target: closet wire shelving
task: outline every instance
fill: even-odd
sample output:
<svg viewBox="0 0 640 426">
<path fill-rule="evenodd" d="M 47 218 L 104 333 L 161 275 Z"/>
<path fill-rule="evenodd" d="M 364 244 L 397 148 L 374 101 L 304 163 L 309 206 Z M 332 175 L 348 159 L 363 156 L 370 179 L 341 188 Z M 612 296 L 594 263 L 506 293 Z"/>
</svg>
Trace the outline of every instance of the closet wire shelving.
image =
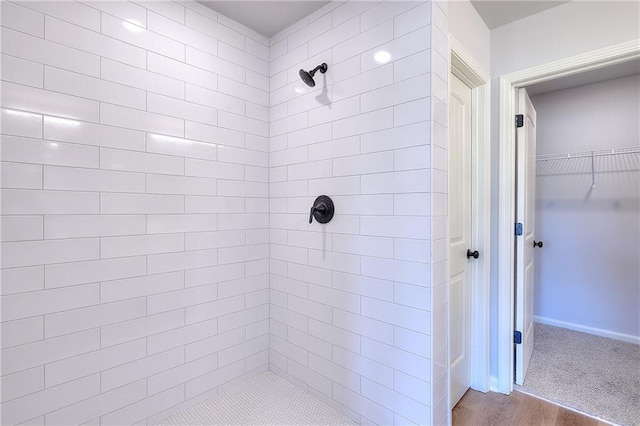
<svg viewBox="0 0 640 426">
<path fill-rule="evenodd" d="M 601 150 L 584 151 L 560 153 L 544 154 L 536 156 L 537 167 L 537 176 L 547 176 L 567 174 L 591 174 L 591 188 L 596 189 L 596 172 L 623 172 L 640 171 L 640 146 L 613 148 Z M 603 167 L 596 171 L 596 159 L 607 157 L 617 157 L 619 156 L 625 156 L 624 161 L 617 161 L 607 170 Z M 564 160 L 577 160 L 572 167 L 563 166 Z"/>
</svg>

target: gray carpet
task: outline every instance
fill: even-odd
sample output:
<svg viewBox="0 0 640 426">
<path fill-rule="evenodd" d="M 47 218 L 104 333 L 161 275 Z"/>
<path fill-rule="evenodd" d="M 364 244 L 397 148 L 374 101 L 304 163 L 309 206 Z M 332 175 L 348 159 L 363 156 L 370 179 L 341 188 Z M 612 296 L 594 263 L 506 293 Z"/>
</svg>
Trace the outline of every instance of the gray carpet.
<svg viewBox="0 0 640 426">
<path fill-rule="evenodd" d="M 640 426 L 640 346 L 620 341 L 561 328 L 535 323 L 534 350 L 522 389 L 527 392 L 575 409 L 613 423 L 628 426 Z"/>
</svg>

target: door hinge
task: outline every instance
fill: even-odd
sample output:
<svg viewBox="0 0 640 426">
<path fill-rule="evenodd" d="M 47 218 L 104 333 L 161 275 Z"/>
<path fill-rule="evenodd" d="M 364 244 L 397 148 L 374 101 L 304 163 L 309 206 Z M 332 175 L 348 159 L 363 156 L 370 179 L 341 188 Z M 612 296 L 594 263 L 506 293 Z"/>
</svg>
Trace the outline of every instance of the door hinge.
<svg viewBox="0 0 640 426">
<path fill-rule="evenodd" d="M 523 224 L 521 223 L 516 223 L 515 226 L 515 235 L 519 236 L 522 235 L 523 235 Z"/>
<path fill-rule="evenodd" d="M 517 344 L 521 344 L 522 342 L 522 333 L 519 331 L 514 331 L 514 343 Z"/>
<path fill-rule="evenodd" d="M 524 126 L 524 115 L 522 114 L 517 114 L 515 117 L 515 119 L 516 127 L 519 128 Z"/>
</svg>

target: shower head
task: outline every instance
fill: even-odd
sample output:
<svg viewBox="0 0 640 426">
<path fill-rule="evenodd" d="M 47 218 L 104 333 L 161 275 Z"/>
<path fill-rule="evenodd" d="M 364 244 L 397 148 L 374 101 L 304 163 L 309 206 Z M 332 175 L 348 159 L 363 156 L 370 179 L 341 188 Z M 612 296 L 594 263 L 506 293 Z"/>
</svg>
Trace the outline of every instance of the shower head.
<svg viewBox="0 0 640 426">
<path fill-rule="evenodd" d="M 315 87 L 315 82 L 313 78 L 314 74 L 318 71 L 322 73 L 326 72 L 328 67 L 326 63 L 323 63 L 312 70 L 308 72 L 302 69 L 299 70 L 299 74 L 304 83 L 311 87 Z"/>
</svg>

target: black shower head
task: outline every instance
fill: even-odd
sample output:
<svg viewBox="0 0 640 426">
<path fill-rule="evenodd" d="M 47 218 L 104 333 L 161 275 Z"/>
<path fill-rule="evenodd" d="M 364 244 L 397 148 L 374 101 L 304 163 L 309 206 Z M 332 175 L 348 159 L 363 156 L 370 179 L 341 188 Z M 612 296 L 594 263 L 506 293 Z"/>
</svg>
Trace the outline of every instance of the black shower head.
<svg viewBox="0 0 640 426">
<path fill-rule="evenodd" d="M 322 73 L 326 72 L 328 67 L 326 63 L 322 63 L 322 64 L 318 66 L 312 70 L 308 72 L 302 69 L 299 70 L 299 74 L 304 83 L 311 87 L 315 87 L 315 82 L 313 78 L 314 74 L 318 71 Z"/>
</svg>

